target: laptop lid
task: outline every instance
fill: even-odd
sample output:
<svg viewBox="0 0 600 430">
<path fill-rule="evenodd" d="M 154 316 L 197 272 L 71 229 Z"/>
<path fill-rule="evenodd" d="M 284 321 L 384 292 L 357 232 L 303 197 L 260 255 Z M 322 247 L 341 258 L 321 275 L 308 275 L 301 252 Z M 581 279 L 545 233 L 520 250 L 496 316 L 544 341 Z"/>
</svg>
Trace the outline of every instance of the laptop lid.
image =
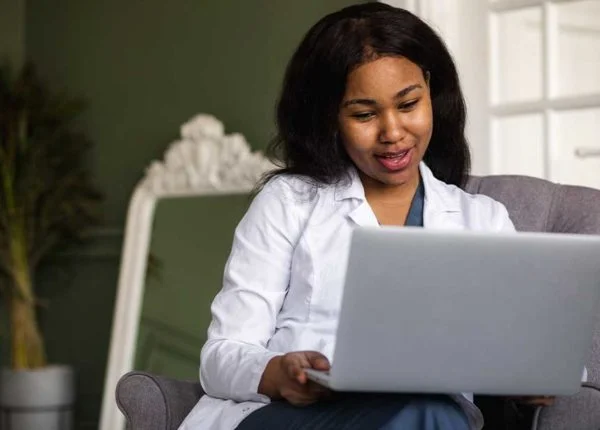
<svg viewBox="0 0 600 430">
<path fill-rule="evenodd" d="M 403 227 L 361 228 L 353 232 L 331 375 L 331 387 L 342 390 L 421 392 L 473 392 L 483 394 L 531 395 L 572 394 L 578 390 L 585 360 L 590 349 L 593 329 L 600 296 L 600 237 L 578 235 L 527 233 L 506 234 L 471 232 L 448 232 Z"/>
</svg>

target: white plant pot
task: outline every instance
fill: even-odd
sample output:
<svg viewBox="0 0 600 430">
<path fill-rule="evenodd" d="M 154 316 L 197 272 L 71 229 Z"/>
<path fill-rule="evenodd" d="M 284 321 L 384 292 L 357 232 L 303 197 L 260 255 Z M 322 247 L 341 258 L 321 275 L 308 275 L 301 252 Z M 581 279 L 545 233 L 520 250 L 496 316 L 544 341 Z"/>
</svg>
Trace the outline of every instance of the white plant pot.
<svg viewBox="0 0 600 430">
<path fill-rule="evenodd" d="M 72 430 L 72 409 L 74 401 L 74 373 L 71 367 L 65 366 L 52 365 L 41 369 L 16 371 L 5 367 L 0 370 L 0 429 L 5 430 Z"/>
</svg>

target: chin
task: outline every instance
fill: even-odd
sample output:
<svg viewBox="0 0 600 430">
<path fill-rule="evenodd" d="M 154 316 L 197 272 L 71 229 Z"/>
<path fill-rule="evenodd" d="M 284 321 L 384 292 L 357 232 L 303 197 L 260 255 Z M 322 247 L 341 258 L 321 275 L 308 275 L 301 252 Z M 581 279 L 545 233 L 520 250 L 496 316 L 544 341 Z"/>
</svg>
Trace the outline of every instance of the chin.
<svg viewBox="0 0 600 430">
<path fill-rule="evenodd" d="M 394 186 L 401 185 L 408 183 L 415 179 L 415 177 L 418 177 L 419 175 L 418 165 L 398 172 L 392 173 L 385 173 L 383 176 L 382 174 L 380 179 L 383 183 Z"/>
<path fill-rule="evenodd" d="M 375 184 L 394 187 L 403 185 L 412 181 L 415 177 L 419 175 L 419 171 L 418 164 L 409 166 L 404 169 L 396 172 L 382 171 L 380 166 L 369 166 L 369 170 L 365 170 L 370 173 L 365 173 L 365 171 L 357 167 L 357 169 L 363 180 L 367 179 Z"/>
<path fill-rule="evenodd" d="M 400 172 L 402 173 L 378 175 L 377 181 L 384 185 L 389 186 L 400 186 L 405 184 L 409 182 L 413 176 L 410 172 Z"/>
</svg>

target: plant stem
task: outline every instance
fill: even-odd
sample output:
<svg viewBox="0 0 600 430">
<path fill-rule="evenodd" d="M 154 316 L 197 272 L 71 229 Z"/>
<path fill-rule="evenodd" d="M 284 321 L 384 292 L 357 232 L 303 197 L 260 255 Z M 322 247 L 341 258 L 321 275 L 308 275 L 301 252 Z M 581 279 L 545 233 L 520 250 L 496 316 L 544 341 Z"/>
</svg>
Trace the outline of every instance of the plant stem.
<svg viewBox="0 0 600 430">
<path fill-rule="evenodd" d="M 2 185 L 4 189 L 6 212 L 7 233 L 9 261 L 8 265 L 12 286 L 7 295 L 9 311 L 11 339 L 12 368 L 18 370 L 42 367 L 46 364 L 44 345 L 36 318 L 35 300 L 31 274 L 33 269 L 29 256 L 25 220 L 23 209 L 19 207 L 15 194 L 14 183 L 14 166 L 9 158 L 7 165 L 2 167 Z"/>
<path fill-rule="evenodd" d="M 46 365 L 46 360 L 43 343 L 37 323 L 35 313 L 34 305 L 13 296 L 10 305 L 11 334 L 12 350 L 12 368 L 16 370 L 32 369 L 42 367 Z"/>
<path fill-rule="evenodd" d="M 10 311 L 12 354 L 12 367 L 17 370 L 41 367 L 46 364 L 46 360 L 43 342 L 37 322 L 32 282 L 25 239 L 25 232 L 22 223 L 15 222 L 11 231 L 10 246 L 12 265 L 12 280 L 14 288 L 10 296 Z"/>
</svg>

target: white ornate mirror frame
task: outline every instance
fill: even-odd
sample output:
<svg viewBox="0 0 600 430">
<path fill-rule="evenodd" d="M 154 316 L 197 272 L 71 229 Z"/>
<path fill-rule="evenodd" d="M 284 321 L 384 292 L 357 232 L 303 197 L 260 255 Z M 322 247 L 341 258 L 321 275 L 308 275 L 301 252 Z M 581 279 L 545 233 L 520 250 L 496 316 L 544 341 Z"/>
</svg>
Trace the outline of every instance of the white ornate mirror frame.
<svg viewBox="0 0 600 430">
<path fill-rule="evenodd" d="M 250 192 L 264 173 L 274 167 L 260 152 L 252 152 L 243 135 L 237 133 L 225 135 L 223 124 L 212 115 L 200 114 L 181 126 L 181 139 L 170 145 L 162 162 L 153 162 L 146 171 L 146 175 L 136 186 L 129 204 L 113 322 L 110 347 L 100 420 L 100 430 L 118 430 L 124 428 L 124 419 L 115 402 L 115 389 L 119 378 L 133 368 L 144 289 L 144 284 L 153 218 L 158 199 L 168 197 L 184 197 L 208 195 L 241 194 Z"/>
</svg>

